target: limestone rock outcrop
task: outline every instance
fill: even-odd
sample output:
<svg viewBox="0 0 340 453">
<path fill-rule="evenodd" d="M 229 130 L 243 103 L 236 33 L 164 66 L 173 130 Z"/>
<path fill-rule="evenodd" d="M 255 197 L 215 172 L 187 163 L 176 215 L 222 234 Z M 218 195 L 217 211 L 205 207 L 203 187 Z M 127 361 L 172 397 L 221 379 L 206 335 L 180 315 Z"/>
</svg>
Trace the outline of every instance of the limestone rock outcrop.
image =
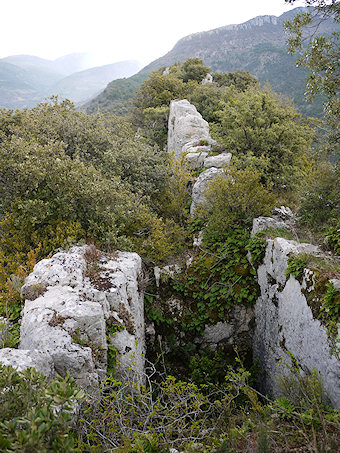
<svg viewBox="0 0 340 453">
<path fill-rule="evenodd" d="M 213 167 L 206 170 L 200 174 L 193 186 L 192 193 L 192 203 L 190 209 L 190 215 L 194 215 L 198 206 L 205 200 L 204 193 L 208 186 L 210 182 L 214 180 L 218 176 L 224 175 L 223 169 Z"/>
<path fill-rule="evenodd" d="M 209 124 L 202 118 L 201 114 L 197 111 L 196 107 L 184 99 L 171 101 L 170 106 L 168 133 L 168 152 L 175 152 L 175 157 L 180 158 L 185 155 L 186 160 L 194 170 L 196 169 L 216 167 L 220 168 L 230 163 L 231 157 L 231 153 L 224 152 L 212 155 L 209 154 L 212 152 L 212 145 L 216 145 L 216 141 L 212 139 L 210 135 Z"/>
<path fill-rule="evenodd" d="M 184 156 L 187 162 L 193 170 L 205 169 L 197 179 L 193 186 L 191 213 L 193 216 L 197 207 L 204 199 L 203 193 L 210 181 L 218 175 L 224 173 L 222 167 L 229 165 L 232 157 L 231 153 L 224 152 L 216 154 L 212 152 L 212 145 L 217 143 L 211 138 L 208 124 L 197 111 L 196 107 L 185 100 L 171 100 L 170 109 L 168 131 L 168 152 L 174 152 L 177 159 Z"/>
<path fill-rule="evenodd" d="M 22 371 L 27 368 L 33 367 L 44 375 L 50 377 L 55 377 L 55 371 L 53 361 L 49 353 L 44 351 L 34 350 L 24 350 L 9 348 L 4 348 L 0 350 L 0 363 L 5 366 L 11 366 L 15 368 L 19 371 Z"/>
<path fill-rule="evenodd" d="M 291 275 L 288 278 L 285 274 L 290 256 L 303 253 L 307 253 L 316 256 L 322 256 L 322 251 L 314 245 L 279 238 L 268 239 L 266 251 L 263 262 L 258 268 L 257 273 L 261 294 L 256 303 L 255 312 L 254 358 L 259 359 L 263 372 L 260 382 L 263 391 L 276 396 L 280 395 L 279 377 L 289 374 L 292 356 L 299 365 L 302 374 L 308 374 L 316 369 L 322 379 L 326 393 L 334 406 L 340 407 L 340 360 L 338 355 L 333 352 L 334 346 L 331 342 L 325 326 L 314 316 L 312 306 L 309 302 L 313 296 L 315 288 L 315 276 L 313 271 L 308 269 L 304 270 L 303 278 L 298 280 Z"/>
<path fill-rule="evenodd" d="M 168 152 L 174 152 L 176 157 L 180 158 L 184 152 L 193 152 L 197 153 L 210 151 L 210 145 L 215 142 L 210 138 L 209 125 L 202 117 L 194 105 L 190 104 L 186 99 L 182 100 L 175 100 L 171 101 L 168 128 Z"/>
<path fill-rule="evenodd" d="M 86 388 L 94 387 L 105 377 L 109 358 L 114 361 L 116 354 L 116 375 L 124 379 L 124 376 L 139 380 L 143 373 L 145 345 L 144 338 L 144 318 L 143 295 L 139 289 L 138 281 L 141 274 L 141 259 L 136 253 L 118 252 L 110 256 L 99 252 L 92 246 L 72 247 L 68 252 L 59 252 L 50 258 L 40 261 L 25 281 L 22 291 L 25 302 L 22 321 L 19 350 L 10 354 L 18 355 L 16 362 L 21 356 L 23 365 L 18 367 L 34 366 L 50 377 L 57 373 L 63 375 L 69 371 L 79 385 Z M 51 363 L 51 368 L 42 369 L 40 365 L 42 353 L 47 357 L 46 362 Z M 4 363 L 3 357 L 10 357 L 9 351 L 3 350 L 0 359 Z"/>
<path fill-rule="evenodd" d="M 253 222 L 251 234 L 252 236 L 261 231 L 269 228 L 272 229 L 279 229 L 292 230 L 295 225 L 295 218 L 290 208 L 283 206 L 279 208 L 274 208 L 272 215 L 272 217 L 264 217 L 262 216 L 254 219 Z"/>
</svg>

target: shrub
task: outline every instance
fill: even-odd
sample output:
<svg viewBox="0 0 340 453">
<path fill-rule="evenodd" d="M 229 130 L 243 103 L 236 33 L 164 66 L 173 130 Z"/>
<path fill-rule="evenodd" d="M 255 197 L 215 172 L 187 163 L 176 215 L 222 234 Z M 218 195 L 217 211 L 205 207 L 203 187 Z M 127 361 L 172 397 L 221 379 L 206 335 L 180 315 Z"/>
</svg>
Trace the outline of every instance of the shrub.
<svg viewBox="0 0 340 453">
<path fill-rule="evenodd" d="M 103 447 L 116 449 L 122 452 L 156 452 L 169 451 L 169 447 L 181 448 L 194 442 L 206 442 L 209 446 L 214 433 L 224 426 L 235 398 L 247 379 L 248 374 L 243 369 L 236 373 L 230 371 L 228 382 L 224 388 L 211 387 L 207 393 L 207 387 L 178 380 L 171 376 L 164 377 L 155 374 L 154 365 L 148 364 L 145 385 L 138 386 L 130 382 L 123 383 L 110 378 L 103 385 L 100 397 L 96 404 L 85 405 L 81 422 L 80 444 L 85 451 L 100 451 Z"/>
<path fill-rule="evenodd" d="M 260 183 L 260 174 L 250 168 L 246 168 L 242 171 L 232 167 L 228 167 L 227 171 L 227 176 L 218 176 L 210 183 L 204 194 L 205 198 L 201 206 L 198 206 L 197 215 L 205 220 L 208 229 L 223 237 L 231 226 L 240 225 L 250 226 L 253 218 L 263 215 L 269 214 L 275 203 L 275 197 Z"/>
<path fill-rule="evenodd" d="M 312 180 L 307 185 L 302 193 L 299 210 L 299 214 L 301 218 L 301 223 L 316 231 L 324 230 L 335 225 L 340 217 L 340 207 L 339 203 L 340 197 L 340 165 L 334 167 L 328 162 L 320 162 Z"/>
<path fill-rule="evenodd" d="M 74 381 L 68 376 L 64 378 L 59 377 L 49 383 L 42 375 L 32 368 L 27 369 L 19 373 L 9 366 L 0 366 L 0 443 L 1 451 L 6 452 L 28 451 L 33 453 L 62 452 L 67 453 L 76 452 L 72 423 L 75 416 L 74 412 L 77 404 L 83 397 L 83 393 L 75 385 Z"/>
<path fill-rule="evenodd" d="M 291 104 L 282 101 L 279 96 L 267 89 L 259 89 L 255 87 L 251 87 L 246 90 L 232 97 L 219 113 L 219 124 L 215 131 L 217 140 L 241 160 L 250 152 L 257 162 L 258 169 L 262 169 L 261 180 L 267 184 L 274 184 L 274 187 L 280 190 L 292 189 L 301 183 L 301 168 L 306 165 L 304 157 L 310 148 L 314 134 L 310 122 L 304 119 Z"/>
</svg>

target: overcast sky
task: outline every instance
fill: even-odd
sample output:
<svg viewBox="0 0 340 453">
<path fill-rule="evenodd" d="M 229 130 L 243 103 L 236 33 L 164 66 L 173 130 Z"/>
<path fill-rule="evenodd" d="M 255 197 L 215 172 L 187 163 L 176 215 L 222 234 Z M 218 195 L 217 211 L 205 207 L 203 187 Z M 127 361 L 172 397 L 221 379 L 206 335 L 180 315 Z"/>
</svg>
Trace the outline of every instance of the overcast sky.
<svg viewBox="0 0 340 453">
<path fill-rule="evenodd" d="M 259 15 L 278 15 L 293 8 L 281 0 L 70 0 L 1 0 L 0 52 L 0 58 L 18 54 L 27 54 L 52 59 L 74 52 L 90 52 L 96 54 L 95 64 L 105 64 L 128 59 L 138 60 L 144 65 L 163 55 L 172 48 L 179 39 L 191 33 L 213 29 L 224 25 L 241 23 Z M 301 0 L 297 5 L 303 5 Z"/>
</svg>

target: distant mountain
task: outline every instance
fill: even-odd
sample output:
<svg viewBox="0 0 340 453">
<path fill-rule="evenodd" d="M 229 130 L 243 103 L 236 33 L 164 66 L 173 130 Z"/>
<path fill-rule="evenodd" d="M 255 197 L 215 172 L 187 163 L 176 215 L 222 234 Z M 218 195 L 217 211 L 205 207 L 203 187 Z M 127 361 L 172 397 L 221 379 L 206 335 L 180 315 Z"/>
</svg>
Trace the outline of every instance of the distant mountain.
<svg viewBox="0 0 340 453">
<path fill-rule="evenodd" d="M 61 74 L 61 76 L 65 76 L 94 67 L 92 63 L 93 58 L 90 53 L 72 53 L 53 60 L 44 59 L 39 57 L 28 55 L 17 55 L 6 57 L 1 60 L 23 68 L 27 68 L 45 70 L 49 72 Z"/>
<path fill-rule="evenodd" d="M 10 108 L 14 109 L 24 107 L 22 106 L 32 107 L 42 100 L 44 98 L 47 88 L 56 82 L 61 77 L 42 70 L 23 69 L 13 64 L 0 60 L 0 107 L 5 108 Z"/>
<path fill-rule="evenodd" d="M 89 53 L 73 53 L 60 57 L 53 61 L 53 65 L 55 70 L 66 75 L 70 75 L 76 72 L 83 71 L 92 67 L 93 67 L 92 60 L 92 55 Z"/>
<path fill-rule="evenodd" d="M 283 29 L 283 22 L 295 16 L 297 12 L 304 8 L 296 8 L 278 17 L 274 16 L 260 16 L 238 25 L 229 25 L 212 30 L 189 35 L 181 39 L 170 52 L 143 68 L 140 74 L 144 74 L 144 78 L 153 70 L 168 66 L 176 62 L 183 62 L 188 58 L 196 57 L 202 59 L 206 65 L 210 66 L 213 72 L 232 72 L 239 69 L 246 70 L 257 77 L 262 84 L 268 81 L 274 90 L 294 99 L 296 105 L 305 115 L 322 116 L 322 104 L 320 100 L 311 104 L 306 102 L 304 98 L 307 71 L 296 67 L 296 56 L 287 55 L 286 44 L 287 37 Z M 122 90 L 123 81 L 114 81 L 98 97 L 88 104 L 87 108 L 90 112 L 94 105 L 105 105 L 105 111 L 115 111 L 118 103 L 113 103 L 111 107 L 107 99 L 110 98 L 114 99 L 117 89 Z M 328 21 L 321 24 L 318 30 L 319 34 L 328 34 L 335 30 L 334 22 Z M 129 78 L 124 83 L 129 84 Z"/>
<path fill-rule="evenodd" d="M 77 72 L 61 80 L 51 88 L 51 93 L 57 93 L 63 97 L 68 98 L 77 103 L 83 102 L 98 93 L 112 80 L 124 77 L 129 77 L 138 72 L 141 66 L 137 61 L 123 61 L 108 65 L 92 68 L 79 72 Z"/>
<path fill-rule="evenodd" d="M 100 92 L 111 81 L 117 78 L 130 76 L 136 73 L 140 68 L 140 64 L 135 61 L 125 61 L 79 71 L 79 68 L 87 67 L 89 63 L 89 54 L 71 54 L 52 61 L 29 55 L 16 55 L 0 59 L 0 108 L 13 108 L 32 107 L 45 98 L 54 94 L 71 100 L 76 103 L 83 103 Z"/>
</svg>

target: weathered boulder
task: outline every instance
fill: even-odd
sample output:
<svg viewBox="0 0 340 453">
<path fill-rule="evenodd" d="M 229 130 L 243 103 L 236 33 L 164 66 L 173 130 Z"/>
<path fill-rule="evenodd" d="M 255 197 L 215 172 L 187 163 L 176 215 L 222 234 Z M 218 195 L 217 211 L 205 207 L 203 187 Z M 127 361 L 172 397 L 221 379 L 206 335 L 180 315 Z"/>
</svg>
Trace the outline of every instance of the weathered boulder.
<svg viewBox="0 0 340 453">
<path fill-rule="evenodd" d="M 208 169 L 209 168 L 213 167 L 220 168 L 230 164 L 231 158 L 232 157 L 231 153 L 220 153 L 220 154 L 212 156 L 207 157 L 205 158 L 203 163 L 203 167 Z"/>
<path fill-rule="evenodd" d="M 53 361 L 51 357 L 48 352 L 41 351 L 37 350 L 32 350 L 26 351 L 17 349 L 9 348 L 0 349 L 0 363 L 5 366 L 11 366 L 19 371 L 22 371 L 27 368 L 33 367 L 35 368 L 44 375 L 50 377 L 54 377 L 55 371 Z"/>
<path fill-rule="evenodd" d="M 289 374 L 289 365 L 293 356 L 301 369 L 301 373 L 307 374 L 316 369 L 323 380 L 325 390 L 333 405 L 340 406 L 340 361 L 338 356 L 332 353 L 332 344 L 327 332 L 327 328 L 313 315 L 312 307 L 308 301 L 314 290 L 314 274 L 311 270 L 305 269 L 303 277 L 300 282 L 291 275 L 288 278 L 285 274 L 289 257 L 293 254 L 308 253 L 313 255 L 322 256 L 322 252 L 317 247 L 310 244 L 302 244 L 281 238 L 268 239 L 265 257 L 258 269 L 258 278 L 261 294 L 256 303 L 255 310 L 254 358 L 259 359 L 263 373 L 261 381 L 262 390 L 275 396 L 280 395 L 279 377 Z"/>
<path fill-rule="evenodd" d="M 213 77 L 209 72 L 203 80 L 202 80 L 201 84 L 204 85 L 208 83 L 213 83 Z"/>
<path fill-rule="evenodd" d="M 192 203 L 190 209 L 190 215 L 194 215 L 198 206 L 205 200 L 204 193 L 208 186 L 211 181 L 217 177 L 225 174 L 223 169 L 213 167 L 206 170 L 200 174 L 195 183 L 192 190 Z"/>
<path fill-rule="evenodd" d="M 34 268 L 33 272 L 28 276 L 22 289 L 22 295 L 26 298 L 21 326 L 19 353 L 29 357 L 33 366 L 35 360 L 32 351 L 47 354 L 53 363 L 53 372 L 45 374 L 51 376 L 57 373 L 63 375 L 68 371 L 82 387 L 94 387 L 105 377 L 109 359 L 110 368 L 116 353 L 116 373 L 120 378 L 124 376 L 138 380 L 142 378 L 144 363 L 144 332 L 143 295 L 139 289 L 138 281 L 141 273 L 141 259 L 136 253 L 117 252 L 111 255 L 100 253 L 92 246 L 72 247 L 69 252 L 59 252 L 51 258 L 40 261 Z"/>
<path fill-rule="evenodd" d="M 285 222 L 276 218 L 270 217 L 266 217 L 262 216 L 253 220 L 253 224 L 251 234 L 251 236 L 253 236 L 259 232 L 261 231 L 269 228 L 274 229 L 278 229 L 280 228 L 285 229 L 287 226 Z"/>
<path fill-rule="evenodd" d="M 203 167 L 205 161 L 207 156 L 208 156 L 208 152 L 202 151 L 195 151 L 193 152 L 189 152 L 185 155 L 186 161 L 189 164 L 192 169 L 199 169 Z"/>
<path fill-rule="evenodd" d="M 252 228 L 251 235 L 252 236 L 261 231 L 269 228 L 272 229 L 281 229 L 292 230 L 295 225 L 295 219 L 294 215 L 289 207 L 282 206 L 279 208 L 274 208 L 272 213 L 272 217 L 265 217 L 261 216 L 253 220 L 253 224 Z"/>
<path fill-rule="evenodd" d="M 283 206 L 279 207 L 277 207 L 273 209 L 273 216 L 280 219 L 284 221 L 293 221 L 294 219 L 294 215 L 292 211 L 289 207 Z"/>
<path fill-rule="evenodd" d="M 206 152 L 210 150 L 210 145 L 216 142 L 210 137 L 209 127 L 208 123 L 202 117 L 194 105 L 190 104 L 186 99 L 182 100 L 175 100 L 171 101 L 170 106 L 168 129 L 168 152 L 174 152 L 176 157 L 179 158 L 186 152 Z"/>
<path fill-rule="evenodd" d="M 220 321 L 215 324 L 206 326 L 202 337 L 195 340 L 197 343 L 201 344 L 204 348 L 208 347 L 210 350 L 215 351 L 220 346 L 230 345 L 234 346 L 240 344 L 252 344 L 253 329 L 254 315 L 254 311 L 252 307 L 247 307 L 243 305 L 236 305 L 231 307 L 228 313 L 228 319 L 224 321 Z"/>
</svg>

